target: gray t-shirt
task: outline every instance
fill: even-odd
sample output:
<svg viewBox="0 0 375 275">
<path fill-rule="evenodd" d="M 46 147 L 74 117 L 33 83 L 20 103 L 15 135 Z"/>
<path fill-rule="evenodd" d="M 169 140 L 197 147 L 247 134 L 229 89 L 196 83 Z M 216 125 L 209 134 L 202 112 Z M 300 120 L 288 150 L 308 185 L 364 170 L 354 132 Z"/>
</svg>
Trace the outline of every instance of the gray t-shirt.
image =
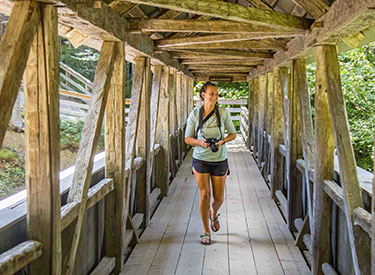
<svg viewBox="0 0 375 275">
<path fill-rule="evenodd" d="M 219 147 L 221 148 L 216 152 L 212 152 L 209 146 L 206 150 L 200 146 L 194 146 L 193 158 L 205 161 L 213 162 L 220 161 L 227 159 L 227 153 L 226 144 Z M 214 138 L 219 139 L 221 135 L 220 136 L 220 131 L 217 125 L 216 116 L 214 113 L 206 122 L 203 126 L 203 129 L 198 131 L 196 139 L 203 140 L 205 135 L 206 138 Z M 219 110 L 221 125 L 222 138 L 226 137 L 225 136 L 225 128 L 228 134 L 231 133 L 237 133 L 231 119 L 230 113 L 226 109 L 225 107 L 219 106 Z M 190 114 L 187 121 L 187 125 L 185 133 L 185 137 L 195 137 L 199 122 L 199 111 L 200 107 L 196 107 Z"/>
</svg>

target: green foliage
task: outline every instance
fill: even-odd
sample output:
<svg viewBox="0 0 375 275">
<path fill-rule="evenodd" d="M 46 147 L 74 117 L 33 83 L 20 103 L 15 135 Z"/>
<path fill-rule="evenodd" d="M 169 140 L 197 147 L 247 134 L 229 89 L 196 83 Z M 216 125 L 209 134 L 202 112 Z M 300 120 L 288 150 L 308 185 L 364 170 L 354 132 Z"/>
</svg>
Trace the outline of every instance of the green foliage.
<svg viewBox="0 0 375 275">
<path fill-rule="evenodd" d="M 75 49 L 68 40 L 60 37 L 60 61 L 70 67 L 84 76 L 91 81 L 94 81 L 95 73 L 96 68 L 99 57 L 99 52 L 94 49 L 85 46 L 81 46 Z"/>
<path fill-rule="evenodd" d="M 373 171 L 373 162 L 372 158 L 374 142 L 375 118 L 375 42 L 344 53 L 339 56 L 341 79 L 348 117 L 353 146 L 358 166 L 359 166 L 369 171 Z M 314 106 L 315 84 L 315 78 L 316 64 L 311 64 L 307 67 L 308 83 L 311 94 L 312 107 Z"/>
<path fill-rule="evenodd" d="M 68 119 L 61 119 L 60 122 L 60 142 L 61 150 L 65 150 L 67 149 L 73 152 L 77 152 L 79 147 L 80 142 L 82 137 L 82 132 L 84 124 L 84 121 L 81 119 L 72 120 Z M 102 129 L 98 144 L 97 150 L 103 150 L 104 148 L 104 136 L 103 131 L 105 129 Z"/>
<path fill-rule="evenodd" d="M 24 189 L 25 175 L 25 160 L 23 155 L 13 150 L 4 149 L 0 151 L 0 199 L 18 191 Z"/>
</svg>

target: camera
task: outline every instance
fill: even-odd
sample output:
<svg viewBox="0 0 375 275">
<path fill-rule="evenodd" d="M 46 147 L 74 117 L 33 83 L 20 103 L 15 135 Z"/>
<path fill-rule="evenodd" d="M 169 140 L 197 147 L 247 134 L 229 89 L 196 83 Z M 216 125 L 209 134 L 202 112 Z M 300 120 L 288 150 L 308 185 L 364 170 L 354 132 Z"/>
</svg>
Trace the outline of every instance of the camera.
<svg viewBox="0 0 375 275">
<path fill-rule="evenodd" d="M 218 150 L 218 146 L 215 144 L 221 139 L 210 138 L 206 138 L 206 143 L 208 143 L 212 152 L 217 152 Z"/>
</svg>

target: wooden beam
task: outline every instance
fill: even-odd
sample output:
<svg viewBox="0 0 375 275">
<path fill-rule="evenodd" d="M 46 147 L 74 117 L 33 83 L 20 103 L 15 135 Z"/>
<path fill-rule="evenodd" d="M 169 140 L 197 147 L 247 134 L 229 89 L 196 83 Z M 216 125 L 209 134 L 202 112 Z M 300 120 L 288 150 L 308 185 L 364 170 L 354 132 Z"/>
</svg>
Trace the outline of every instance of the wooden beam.
<svg viewBox="0 0 375 275">
<path fill-rule="evenodd" d="M 145 226 L 148 226 L 150 218 L 150 204 L 149 197 L 151 190 L 151 175 L 152 169 L 150 165 L 150 109 L 151 87 L 151 74 L 150 59 L 146 57 L 145 62 L 144 73 L 142 87 L 139 115 L 139 122 L 137 138 L 137 157 L 142 157 L 144 161 L 143 170 L 144 168 L 144 174 L 137 173 L 137 182 L 136 186 L 137 200 L 137 213 L 144 213 L 144 218 Z"/>
<path fill-rule="evenodd" d="M 271 142 L 271 194 L 274 199 L 276 190 L 280 190 L 282 186 L 283 172 L 283 167 L 281 167 L 281 161 L 280 161 L 282 157 L 278 149 L 280 144 L 283 144 L 283 123 L 282 112 L 283 88 L 288 85 L 288 68 L 274 68 L 273 75 L 273 98 L 272 119 Z"/>
<path fill-rule="evenodd" d="M 110 89 L 108 95 L 105 119 L 105 141 L 106 163 L 105 168 L 106 178 L 112 178 L 114 182 L 114 191 L 106 197 L 105 202 L 106 215 L 105 216 L 105 254 L 106 256 L 115 258 L 115 272 L 119 273 L 123 267 L 124 257 L 124 248 L 126 224 L 129 202 L 129 191 L 126 185 L 125 164 L 125 97 L 126 91 L 125 80 L 126 76 L 125 67 L 125 46 L 123 42 L 117 42 L 115 46 L 116 51 Z"/>
<path fill-rule="evenodd" d="M 21 243 L 11 249 L 0 254 L 0 273 L 4 275 L 9 275 L 15 273 L 27 265 L 41 256 L 43 251 L 43 247 L 41 243 L 36 241 L 29 240 Z"/>
<path fill-rule="evenodd" d="M 259 98 L 258 105 L 259 107 L 258 112 L 259 110 L 258 117 L 258 151 L 257 149 L 258 155 L 258 167 L 261 167 L 262 160 L 263 154 L 263 144 L 264 146 L 263 139 L 263 135 L 265 128 L 265 105 L 267 86 L 267 74 L 265 74 L 259 77 L 259 93 L 258 100 Z"/>
<path fill-rule="evenodd" d="M 200 65 L 202 66 L 196 65 L 190 65 L 186 67 L 190 70 L 212 70 L 217 70 L 217 71 L 229 69 L 245 70 L 249 70 L 255 66 L 250 66 L 232 65 L 227 65 L 229 66 L 223 65 L 211 64 L 209 65 Z"/>
<path fill-rule="evenodd" d="M 324 180 L 333 180 L 334 168 L 334 141 L 331 117 L 329 107 L 327 94 L 328 80 L 327 72 L 325 68 L 327 66 L 326 62 L 328 61 L 325 57 L 326 46 L 319 46 L 317 58 L 316 83 L 315 106 L 315 142 L 313 155 L 315 155 L 314 165 L 313 212 L 311 236 L 312 242 L 312 274 L 322 274 L 322 264 L 330 261 L 331 253 L 331 224 L 332 202 L 323 189 L 324 185 Z"/>
<path fill-rule="evenodd" d="M 287 162 L 288 202 L 288 226 L 290 231 L 296 231 L 294 224 L 294 219 L 302 217 L 302 212 L 301 201 L 302 187 L 298 182 L 298 171 L 296 165 L 296 160 L 302 158 L 302 148 L 300 128 L 300 118 L 299 114 L 300 110 L 299 105 L 299 94 L 298 90 L 304 81 L 305 64 L 305 60 L 293 60 L 291 63 L 291 78 L 290 93 L 288 97 L 290 101 L 289 118 L 288 132 L 289 140 L 289 144 L 287 144 L 288 151 Z"/>
<path fill-rule="evenodd" d="M 116 11 L 119 15 L 124 15 L 135 6 L 136 6 L 135 4 L 127 2 L 120 0 L 114 0 L 109 4 L 109 8 L 110 7 Z"/>
<path fill-rule="evenodd" d="M 235 82 L 246 82 L 247 80 L 247 75 L 232 75 L 216 76 L 215 74 L 211 75 L 194 74 L 194 80 L 197 81 L 201 81 L 205 82 L 210 81 L 215 81 L 219 82 L 223 81 L 227 82 L 229 80 L 224 80 L 229 77 L 230 77 L 230 81 Z"/>
<path fill-rule="evenodd" d="M 60 142 L 59 121 L 59 63 L 57 24 L 57 11 L 53 5 L 41 4 L 39 10 L 41 19 L 30 51 L 25 73 L 25 123 L 26 165 L 27 209 L 27 228 L 28 238 L 40 241 L 43 245 L 43 255 L 30 265 L 30 272 L 37 274 L 45 272 L 59 274 L 61 270 L 61 226 L 60 209 L 61 205 L 59 185 L 60 155 Z"/>
<path fill-rule="evenodd" d="M 159 164 L 156 170 L 156 185 L 160 188 L 162 196 L 167 196 L 168 192 L 169 182 L 169 165 L 170 167 L 169 158 L 169 149 L 170 130 L 169 126 L 170 120 L 169 116 L 170 104 L 170 92 L 169 71 L 169 67 L 163 65 L 163 70 L 161 74 L 161 79 L 160 94 L 158 115 L 157 122 L 158 120 L 155 142 L 161 145 L 161 149 L 160 153 L 164 162 Z"/>
<path fill-rule="evenodd" d="M 96 71 L 90 104 L 85 123 L 83 128 L 81 141 L 77 155 L 72 185 L 68 197 L 68 202 L 76 201 L 80 203 L 79 214 L 77 220 L 70 253 L 68 255 L 69 258 L 66 267 L 66 274 L 73 274 L 75 260 L 83 222 L 86 210 L 87 196 L 92 174 L 93 160 L 97 145 L 103 120 L 106 103 L 111 81 L 114 63 L 115 47 L 115 42 L 104 42 L 102 48 Z"/>
<path fill-rule="evenodd" d="M 234 58 L 232 57 L 241 57 L 249 59 L 257 60 L 262 59 L 272 58 L 272 54 L 267 52 L 263 53 L 261 52 L 239 51 L 234 50 L 206 49 L 174 49 L 174 51 L 186 53 L 189 53 L 197 55 L 203 55 L 207 56 L 211 55 L 216 56 L 219 60 L 222 56 Z"/>
<path fill-rule="evenodd" d="M 170 38 L 159 40 L 156 44 L 159 48 L 166 47 L 184 46 L 191 45 L 195 45 L 197 44 L 202 45 L 214 43 L 234 42 L 250 40 L 256 39 L 259 40 L 263 39 L 280 38 L 285 38 L 294 37 L 298 34 L 294 33 L 281 33 L 275 34 L 242 34 L 221 34 L 201 36 L 191 36 L 183 38 Z M 279 46 L 283 46 L 285 49 L 285 45 L 280 43 Z M 264 40 L 267 41 L 271 41 L 275 42 L 275 40 Z"/>
<path fill-rule="evenodd" d="M 222 65 L 235 66 L 255 66 L 263 64 L 263 62 L 261 61 L 247 61 L 243 59 L 229 59 L 219 60 L 211 58 L 207 58 L 203 57 L 199 59 L 190 59 L 182 60 L 181 63 L 182 64 L 188 65 L 187 67 L 192 66 L 203 66 L 201 67 L 208 66 L 218 66 Z"/>
<path fill-rule="evenodd" d="M 227 67 L 212 67 L 210 68 L 196 68 L 190 69 L 192 73 L 206 73 L 204 72 L 211 73 L 216 73 L 214 72 L 223 73 L 231 72 L 234 73 L 247 73 L 252 69 L 248 67 L 243 68 Z"/>
<path fill-rule="evenodd" d="M 308 29 L 312 21 L 302 18 L 276 12 L 247 7 L 227 2 L 212 0 L 190 0 L 186 1 L 160 0 L 129 0 L 128 2 L 147 5 L 184 12 L 191 13 L 235 21 L 247 23 L 252 23 L 266 26 L 277 27 L 281 29 Z"/>
<path fill-rule="evenodd" d="M 17 1 L 14 5 L 4 34 L 1 40 L 0 47 L 0 65 L 0 100 L 2 107 L 0 110 L 0 149 L 2 146 L 3 141 L 17 96 L 23 73 L 25 69 L 27 58 L 40 18 L 40 8 L 38 3 L 29 1 Z"/>
<path fill-rule="evenodd" d="M 375 24 L 375 16 L 374 3 L 366 0 L 359 0 L 355 2 L 348 0 L 337 0 L 332 5 L 327 13 L 321 17 L 317 23 L 316 28 L 313 27 L 313 31 L 302 37 L 298 37 L 289 42 L 287 47 L 288 51 L 280 51 L 276 52 L 273 59 L 265 62 L 264 66 L 260 66 L 251 72 L 250 77 L 252 78 L 272 70 L 274 66 L 288 65 L 289 60 L 296 58 L 304 58 L 315 54 L 316 50 L 315 45 L 334 44 L 338 44 L 342 42 L 345 37 L 351 36 L 356 34 L 360 31 L 364 30 Z"/>
<path fill-rule="evenodd" d="M 272 50 L 285 49 L 286 43 L 277 40 L 271 39 L 264 39 L 262 40 L 241 41 L 229 42 L 225 42 L 203 43 L 187 44 L 175 46 L 167 45 L 169 46 L 163 45 L 158 47 L 164 50 L 172 50 L 170 51 L 181 49 L 232 49 L 236 50 L 241 49 L 253 49 L 268 50 Z"/>
<path fill-rule="evenodd" d="M 329 7 L 324 1 L 320 0 L 292 0 L 294 3 L 302 8 L 315 19 L 317 19 L 319 18 L 326 13 L 329 9 Z"/>
<path fill-rule="evenodd" d="M 327 80 L 327 92 L 330 111 L 332 119 L 333 128 L 335 143 L 337 149 L 339 161 L 340 180 L 345 194 L 344 198 L 345 206 L 345 214 L 347 222 L 348 233 L 355 274 L 360 274 L 365 270 L 370 270 L 370 252 L 359 242 L 362 238 L 362 234 L 367 234 L 363 231 L 355 230 L 353 222 L 353 210 L 358 207 L 363 207 L 363 203 L 357 173 L 357 168 L 350 136 L 347 114 L 341 86 L 340 71 L 337 54 L 337 50 L 335 46 L 326 46 L 322 54 L 326 65 L 324 69 Z"/>
<path fill-rule="evenodd" d="M 253 142 L 252 140 L 253 147 L 253 151 L 254 157 L 258 151 L 258 136 L 259 126 L 258 128 L 259 122 L 259 104 L 260 84 L 260 78 L 258 77 L 256 78 L 255 78 L 253 83 L 254 87 L 253 86 L 254 94 L 254 117 L 252 125 L 253 129 L 252 128 L 253 136 Z"/>
<path fill-rule="evenodd" d="M 280 38 L 306 34 L 306 30 L 285 30 L 253 24 L 229 21 L 225 20 L 207 20 L 185 19 L 177 19 L 173 20 L 167 19 L 129 19 L 128 21 L 130 28 L 130 32 L 140 33 L 138 31 L 161 32 L 171 32 L 192 33 L 190 32 L 227 34 L 231 36 L 234 34 L 246 36 L 249 36 L 249 39 L 255 39 L 259 37 L 276 36 Z M 194 36 L 190 37 L 167 38 L 166 41 L 183 40 L 191 41 L 195 39 L 204 40 L 203 37 Z"/>
<path fill-rule="evenodd" d="M 113 257 L 103 257 L 99 264 L 96 267 L 90 274 L 91 275 L 109 275 L 114 270 L 116 262 L 116 259 Z"/>
<path fill-rule="evenodd" d="M 299 75 L 296 77 L 299 79 L 298 84 L 297 90 L 299 94 L 299 104 L 300 126 L 303 154 L 305 169 L 305 174 L 304 172 L 307 198 L 307 208 L 309 216 L 311 217 L 313 216 L 312 209 L 312 198 L 310 185 L 309 172 L 311 170 L 313 170 L 314 164 L 314 139 L 312 119 L 311 110 L 310 96 L 308 88 L 306 66 L 306 60 L 304 59 L 299 60 L 300 64 L 300 70 L 296 71 Z"/>
</svg>

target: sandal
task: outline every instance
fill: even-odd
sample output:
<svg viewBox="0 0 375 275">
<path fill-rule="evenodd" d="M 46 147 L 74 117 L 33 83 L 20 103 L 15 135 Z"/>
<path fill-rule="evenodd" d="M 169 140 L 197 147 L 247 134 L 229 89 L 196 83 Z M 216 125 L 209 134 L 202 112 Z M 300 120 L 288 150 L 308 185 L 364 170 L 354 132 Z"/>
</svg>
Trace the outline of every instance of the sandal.
<svg viewBox="0 0 375 275">
<path fill-rule="evenodd" d="M 200 240 L 201 244 L 206 245 L 210 245 L 211 243 L 211 238 L 210 234 L 206 233 L 205 232 L 203 236 L 202 234 L 200 237 L 201 238 Z"/>
<path fill-rule="evenodd" d="M 211 210 L 210 212 L 211 228 L 213 232 L 216 232 L 220 230 L 220 224 L 218 218 L 220 215 L 221 214 L 217 214 L 215 218 L 212 219 Z"/>
</svg>

